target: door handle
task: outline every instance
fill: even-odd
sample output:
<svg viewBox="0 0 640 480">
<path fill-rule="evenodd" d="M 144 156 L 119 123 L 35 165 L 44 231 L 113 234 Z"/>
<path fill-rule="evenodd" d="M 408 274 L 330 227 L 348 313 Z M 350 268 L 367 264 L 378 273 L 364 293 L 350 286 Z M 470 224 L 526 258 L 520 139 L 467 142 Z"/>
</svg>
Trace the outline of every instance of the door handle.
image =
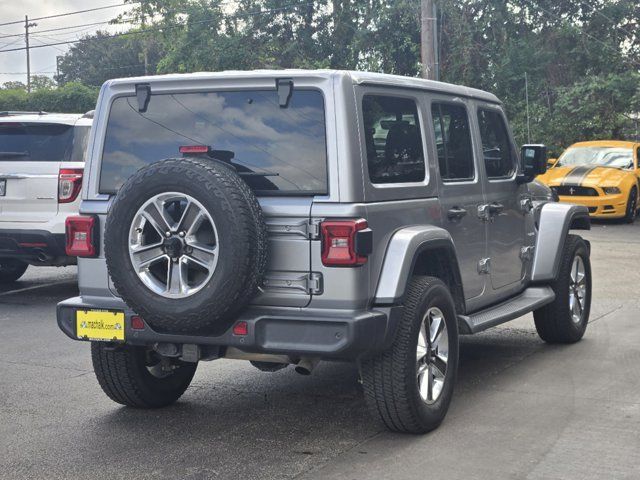
<svg viewBox="0 0 640 480">
<path fill-rule="evenodd" d="M 459 207 L 454 207 L 450 209 L 449 209 L 447 213 L 447 216 L 449 220 L 454 220 L 463 218 L 467 213 L 467 210 L 464 209 Z"/>
<path fill-rule="evenodd" d="M 489 207 L 489 214 L 492 215 L 498 215 L 503 212 L 505 206 L 501 204 L 496 202 L 492 202 L 494 203 L 489 204 L 488 209 Z"/>
</svg>

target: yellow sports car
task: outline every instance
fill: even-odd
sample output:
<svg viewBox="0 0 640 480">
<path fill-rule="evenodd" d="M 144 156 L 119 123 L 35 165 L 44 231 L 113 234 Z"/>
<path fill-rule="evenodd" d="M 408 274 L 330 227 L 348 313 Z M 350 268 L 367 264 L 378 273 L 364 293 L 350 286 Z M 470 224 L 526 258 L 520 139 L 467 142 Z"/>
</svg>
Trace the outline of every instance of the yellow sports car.
<svg viewBox="0 0 640 480">
<path fill-rule="evenodd" d="M 623 218 L 629 223 L 634 222 L 638 209 L 638 194 L 640 190 L 640 143 L 607 140 L 575 143 L 565 150 L 559 158 L 551 163 L 546 173 L 537 177 L 539 181 L 550 187 L 558 196 L 560 201 L 588 206 L 591 217 L 604 218 Z"/>
</svg>

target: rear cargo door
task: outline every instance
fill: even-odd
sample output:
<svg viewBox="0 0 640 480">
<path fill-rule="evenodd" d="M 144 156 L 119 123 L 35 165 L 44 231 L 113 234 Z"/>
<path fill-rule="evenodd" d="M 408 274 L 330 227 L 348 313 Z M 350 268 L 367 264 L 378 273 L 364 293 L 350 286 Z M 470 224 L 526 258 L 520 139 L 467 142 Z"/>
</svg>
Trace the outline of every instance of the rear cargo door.
<svg viewBox="0 0 640 480">
<path fill-rule="evenodd" d="M 68 125 L 37 123 L 22 123 L 2 122 L 0 126 L 0 222 L 20 222 L 43 223 L 52 219 L 58 213 L 58 175 L 60 162 L 70 158 L 73 141 L 73 125 Z"/>
<path fill-rule="evenodd" d="M 277 305 L 295 307 L 303 307 L 308 304 L 313 293 L 318 293 L 321 286 L 321 279 L 310 271 L 311 265 L 310 251 L 312 239 L 318 237 L 317 225 L 310 223 L 310 215 L 313 197 L 308 197 L 261 197 L 260 202 L 264 214 L 268 232 L 269 254 L 265 282 L 260 294 L 254 299 L 253 304 Z"/>
</svg>

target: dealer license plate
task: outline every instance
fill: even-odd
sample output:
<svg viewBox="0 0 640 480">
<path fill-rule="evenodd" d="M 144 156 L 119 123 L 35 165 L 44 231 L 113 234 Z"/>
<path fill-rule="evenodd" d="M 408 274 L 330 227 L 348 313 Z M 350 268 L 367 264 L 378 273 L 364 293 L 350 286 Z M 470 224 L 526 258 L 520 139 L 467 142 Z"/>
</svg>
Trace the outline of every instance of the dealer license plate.
<svg viewBox="0 0 640 480">
<path fill-rule="evenodd" d="M 124 312 L 117 311 L 97 310 L 78 310 L 76 313 L 76 331 L 78 338 L 86 340 L 109 341 L 125 341 L 125 317 Z"/>
</svg>

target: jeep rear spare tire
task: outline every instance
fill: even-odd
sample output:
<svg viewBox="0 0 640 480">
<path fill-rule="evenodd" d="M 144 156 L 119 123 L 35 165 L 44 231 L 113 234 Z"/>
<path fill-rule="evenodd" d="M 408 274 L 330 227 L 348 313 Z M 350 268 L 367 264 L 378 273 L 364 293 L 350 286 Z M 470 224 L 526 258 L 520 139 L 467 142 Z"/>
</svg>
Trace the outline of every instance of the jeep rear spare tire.
<svg viewBox="0 0 640 480">
<path fill-rule="evenodd" d="M 220 333 L 229 327 L 235 314 L 246 305 L 257 292 L 266 266 L 266 228 L 258 201 L 248 186 L 231 167 L 214 160 L 193 158 L 163 160 L 142 168 L 125 183 L 118 193 L 108 215 L 105 227 L 105 253 L 108 270 L 116 289 L 125 302 L 153 328 L 160 332 L 183 333 Z"/>
</svg>

